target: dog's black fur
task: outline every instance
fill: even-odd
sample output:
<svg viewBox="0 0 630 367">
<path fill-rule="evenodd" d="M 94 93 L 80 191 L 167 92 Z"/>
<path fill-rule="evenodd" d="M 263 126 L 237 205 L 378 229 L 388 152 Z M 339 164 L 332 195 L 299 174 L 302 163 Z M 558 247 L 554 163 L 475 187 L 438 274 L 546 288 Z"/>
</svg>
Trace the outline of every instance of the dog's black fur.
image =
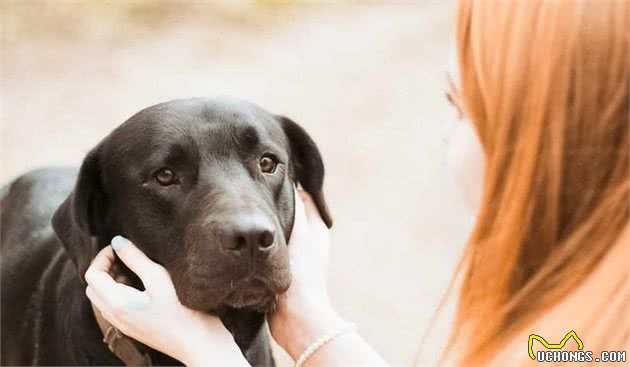
<svg viewBox="0 0 630 367">
<path fill-rule="evenodd" d="M 115 130 L 87 155 L 78 173 L 70 169 L 44 169 L 25 174 L 0 190 L 1 219 L 2 365 L 121 365 L 121 361 L 106 348 L 85 293 L 84 273 L 93 257 L 117 235 L 128 237 L 151 258 L 165 267 L 173 279 L 178 296 L 185 305 L 194 309 L 219 315 L 249 361 L 256 366 L 273 365 L 268 334 L 264 331 L 265 312 L 273 307 L 276 295 L 286 290 L 290 283 L 287 243 L 293 225 L 294 205 L 294 184 L 298 183 L 311 194 L 325 222 L 330 226 L 331 221 L 322 192 L 324 169 L 318 148 L 303 129 L 287 118 L 273 115 L 247 102 L 200 99 L 170 101 L 148 108 L 133 116 Z M 178 364 L 176 360 L 146 347 L 155 365 Z M 122 266 L 132 285 L 142 289 L 140 280 Z"/>
</svg>

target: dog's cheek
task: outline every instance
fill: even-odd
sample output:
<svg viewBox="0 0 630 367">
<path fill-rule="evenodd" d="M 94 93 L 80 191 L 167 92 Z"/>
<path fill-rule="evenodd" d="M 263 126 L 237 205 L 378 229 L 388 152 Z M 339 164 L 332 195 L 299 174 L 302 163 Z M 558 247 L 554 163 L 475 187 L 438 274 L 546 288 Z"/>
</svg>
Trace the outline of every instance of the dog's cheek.
<svg viewBox="0 0 630 367">
<path fill-rule="evenodd" d="M 288 250 L 288 246 L 281 246 L 278 251 L 274 256 L 272 260 L 273 262 L 272 268 L 275 269 L 273 274 L 272 279 L 274 283 L 274 287 L 278 293 L 282 293 L 286 291 L 289 287 L 291 283 L 292 279 Z"/>
<path fill-rule="evenodd" d="M 174 282 L 176 294 L 181 304 L 191 309 L 204 312 L 209 312 L 216 306 L 208 302 L 205 298 L 202 292 L 195 291 L 191 286 L 175 279 L 174 278 Z"/>
</svg>

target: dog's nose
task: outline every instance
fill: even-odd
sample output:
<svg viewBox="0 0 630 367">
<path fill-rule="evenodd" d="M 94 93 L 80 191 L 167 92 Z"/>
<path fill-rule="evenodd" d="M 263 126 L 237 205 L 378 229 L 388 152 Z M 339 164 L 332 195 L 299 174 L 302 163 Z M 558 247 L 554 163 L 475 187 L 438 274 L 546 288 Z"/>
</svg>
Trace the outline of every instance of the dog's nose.
<svg viewBox="0 0 630 367">
<path fill-rule="evenodd" d="M 253 215 L 255 216 L 240 216 L 229 221 L 223 230 L 224 235 L 222 241 L 222 245 L 224 249 L 236 252 L 243 252 L 250 250 L 263 252 L 268 251 L 274 247 L 275 243 L 275 230 L 272 224 L 262 216 Z"/>
</svg>

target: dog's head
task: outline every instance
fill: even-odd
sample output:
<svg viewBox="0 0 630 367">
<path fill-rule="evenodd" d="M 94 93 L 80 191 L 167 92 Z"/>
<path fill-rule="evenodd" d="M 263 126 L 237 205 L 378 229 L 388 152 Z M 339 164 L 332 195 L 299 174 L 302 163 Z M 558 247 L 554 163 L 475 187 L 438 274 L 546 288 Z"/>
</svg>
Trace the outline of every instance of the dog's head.
<svg viewBox="0 0 630 367">
<path fill-rule="evenodd" d="M 81 167 L 75 189 L 53 216 L 53 227 L 78 268 L 81 279 L 93 256 L 117 234 L 127 237 L 151 258 L 165 267 L 172 277 L 179 297 L 183 304 L 200 311 L 212 311 L 224 306 L 264 309 L 273 304 L 274 296 L 286 290 L 291 280 L 287 250 L 287 243 L 293 226 L 295 185 L 299 184 L 312 195 L 322 217 L 329 227 L 331 222 L 322 191 L 324 168 L 318 148 L 302 128 L 287 118 L 273 115 L 247 102 L 192 99 L 171 101 L 147 108 L 133 116 L 115 130 L 87 155 Z"/>
</svg>

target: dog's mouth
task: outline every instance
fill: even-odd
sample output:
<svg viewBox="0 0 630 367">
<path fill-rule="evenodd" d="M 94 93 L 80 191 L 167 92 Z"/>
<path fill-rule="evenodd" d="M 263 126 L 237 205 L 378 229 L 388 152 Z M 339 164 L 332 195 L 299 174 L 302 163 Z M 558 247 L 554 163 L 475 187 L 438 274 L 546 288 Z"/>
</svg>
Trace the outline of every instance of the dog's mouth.
<svg viewBox="0 0 630 367">
<path fill-rule="evenodd" d="M 233 288 L 224 301 L 225 304 L 231 307 L 238 309 L 248 308 L 263 312 L 271 311 L 275 307 L 276 295 L 267 285 L 266 283 L 259 279 L 247 279 L 233 285 Z"/>
</svg>

